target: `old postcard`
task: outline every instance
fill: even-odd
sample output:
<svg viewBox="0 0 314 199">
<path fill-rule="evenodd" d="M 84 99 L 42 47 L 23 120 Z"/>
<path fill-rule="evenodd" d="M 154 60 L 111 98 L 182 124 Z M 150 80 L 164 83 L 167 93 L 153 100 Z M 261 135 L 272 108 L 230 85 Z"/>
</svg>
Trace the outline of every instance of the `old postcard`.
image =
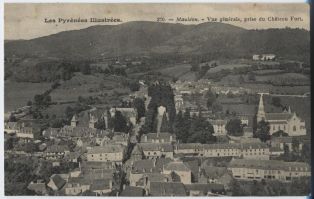
<svg viewBox="0 0 314 199">
<path fill-rule="evenodd" d="M 310 61 L 309 5 L 304 3 L 295 4 L 211 3 L 126 4 L 40 3 L 6 3 L 4 7 L 4 90 L 4 191 L 6 196 L 165 196 L 307 196 L 310 192 L 311 162 Z"/>
</svg>

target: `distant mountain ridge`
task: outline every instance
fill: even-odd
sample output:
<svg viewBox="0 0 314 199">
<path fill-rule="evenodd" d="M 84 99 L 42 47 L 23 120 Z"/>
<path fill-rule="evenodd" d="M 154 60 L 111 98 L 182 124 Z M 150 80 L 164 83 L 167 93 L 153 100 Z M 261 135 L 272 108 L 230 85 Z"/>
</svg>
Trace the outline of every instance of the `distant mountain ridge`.
<svg viewBox="0 0 314 199">
<path fill-rule="evenodd" d="M 174 53 L 185 54 L 202 54 L 210 53 L 227 54 L 231 56 L 238 56 L 250 55 L 254 53 L 273 53 L 285 57 L 289 57 L 302 56 L 310 51 L 310 36 L 309 31 L 301 29 L 292 29 L 288 28 L 284 29 L 249 30 L 228 24 L 208 22 L 196 25 L 190 25 L 150 22 L 139 21 L 135 22 L 129 22 L 117 25 L 109 25 L 93 26 L 79 30 L 66 31 L 51 35 L 29 40 L 21 40 L 5 42 L 5 57 L 15 56 L 35 56 L 44 57 L 71 58 L 90 59 L 88 58 L 122 56 L 129 55 L 133 56 L 148 55 L 153 53 L 160 54 Z"/>
</svg>

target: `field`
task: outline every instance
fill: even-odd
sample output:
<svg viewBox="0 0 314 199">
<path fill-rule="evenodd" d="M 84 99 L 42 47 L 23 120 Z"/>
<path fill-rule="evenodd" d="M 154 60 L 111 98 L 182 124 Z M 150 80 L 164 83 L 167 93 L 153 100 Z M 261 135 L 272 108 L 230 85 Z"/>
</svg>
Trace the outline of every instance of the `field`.
<svg viewBox="0 0 314 199">
<path fill-rule="evenodd" d="M 51 83 L 37 83 L 21 82 L 17 82 L 9 80 L 7 80 L 6 82 L 5 80 L 4 91 L 4 98 L 5 112 L 12 111 L 20 107 L 25 106 L 28 101 L 33 99 L 36 94 L 41 94 L 47 90 L 51 87 Z"/>
<path fill-rule="evenodd" d="M 49 115 L 50 119 L 53 115 L 56 115 L 57 118 L 61 118 L 65 117 L 65 111 L 68 106 L 72 106 L 75 104 L 71 103 L 68 103 L 70 104 L 65 104 L 51 105 L 41 113 L 45 116 L 48 115 Z"/>
<path fill-rule="evenodd" d="M 286 80 L 290 80 L 306 82 L 306 81 L 309 82 L 309 78 L 306 76 L 302 74 L 298 73 L 285 73 L 281 74 L 265 75 L 255 75 L 256 81 L 263 82 L 270 81 L 274 81 L 279 79 Z"/>
<path fill-rule="evenodd" d="M 90 96 L 97 97 L 105 104 L 109 103 L 110 105 L 113 101 L 113 98 L 117 99 L 119 96 L 128 95 L 130 91 L 121 84 L 122 80 L 120 79 L 123 77 L 113 76 L 104 76 L 100 74 L 94 75 L 83 75 L 77 72 L 73 78 L 65 82 L 59 87 L 51 93 L 53 103 L 54 102 L 73 102 L 77 101 L 79 96 L 86 98 Z"/>
<path fill-rule="evenodd" d="M 196 76 L 195 73 L 190 71 L 191 67 L 191 65 L 189 64 L 177 64 L 179 65 L 175 65 L 175 66 L 163 69 L 160 70 L 161 74 L 168 76 L 171 76 L 177 78 L 181 80 L 191 81 L 196 80 Z"/>
<path fill-rule="evenodd" d="M 219 71 L 228 69 L 231 70 L 235 68 L 247 67 L 251 65 L 243 64 L 222 64 L 224 65 L 219 65 L 216 67 L 210 69 L 207 73 L 214 73 L 219 72 Z"/>
</svg>

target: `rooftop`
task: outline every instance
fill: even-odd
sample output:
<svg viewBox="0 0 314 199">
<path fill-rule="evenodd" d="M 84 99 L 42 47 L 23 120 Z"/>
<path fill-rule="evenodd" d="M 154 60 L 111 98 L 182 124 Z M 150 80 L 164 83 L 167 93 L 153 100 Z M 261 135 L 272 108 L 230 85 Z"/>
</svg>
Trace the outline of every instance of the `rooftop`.
<svg viewBox="0 0 314 199">
<path fill-rule="evenodd" d="M 302 171 L 306 171 L 310 172 L 310 167 L 307 163 L 303 162 L 287 162 L 276 160 L 258 160 L 238 159 L 234 159 L 229 163 L 229 167 L 234 168 L 250 168 L 255 169 L 274 170 L 279 170 L 292 171 L 296 171 L 302 169 L 304 170 Z"/>
<path fill-rule="evenodd" d="M 115 145 L 116 144 L 107 144 L 109 145 L 102 146 L 98 146 L 94 147 L 86 152 L 89 154 L 106 153 L 119 153 L 124 151 L 125 147 L 123 145 L 119 144 Z"/>
</svg>

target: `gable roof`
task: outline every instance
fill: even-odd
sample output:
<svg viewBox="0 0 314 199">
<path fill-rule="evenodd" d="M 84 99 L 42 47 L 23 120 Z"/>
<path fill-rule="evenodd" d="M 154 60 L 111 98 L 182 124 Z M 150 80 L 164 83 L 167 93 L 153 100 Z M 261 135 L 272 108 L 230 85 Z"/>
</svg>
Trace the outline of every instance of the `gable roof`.
<svg viewBox="0 0 314 199">
<path fill-rule="evenodd" d="M 109 145 L 100 146 L 96 146 L 89 150 L 88 151 L 87 153 L 89 154 L 106 153 L 120 153 L 124 151 L 125 148 L 126 147 L 120 144 L 107 144 Z"/>
<path fill-rule="evenodd" d="M 110 189 L 112 181 L 108 179 L 96 179 L 98 180 L 93 180 L 91 186 L 90 185 L 90 190 L 94 191 L 101 190 L 105 190 Z"/>
<path fill-rule="evenodd" d="M 126 186 L 124 190 L 123 189 L 120 195 L 120 196 L 133 197 L 140 196 L 144 196 L 144 189 L 143 189 L 139 187 L 130 186 Z"/>
<path fill-rule="evenodd" d="M 191 172 L 191 169 L 187 166 L 181 161 L 172 161 L 174 162 L 169 162 L 169 163 L 165 165 L 164 170 L 179 171 Z"/>
<path fill-rule="evenodd" d="M 150 185 L 150 195 L 155 196 L 186 196 L 187 194 L 184 186 L 183 183 L 175 182 L 151 182 Z"/>
<path fill-rule="evenodd" d="M 293 115 L 293 114 L 285 112 L 281 112 L 283 113 L 265 113 L 265 117 L 266 117 L 265 119 L 269 122 L 271 122 L 273 120 L 281 120 L 286 121 L 290 119 Z"/>
<path fill-rule="evenodd" d="M 60 189 L 64 186 L 66 182 L 61 176 L 57 174 L 53 174 L 50 178 L 50 179 L 55 185 L 58 189 Z"/>
<path fill-rule="evenodd" d="M 40 183 L 32 182 L 27 186 L 27 190 L 28 189 L 37 193 L 43 194 L 46 193 L 47 190 L 46 187 L 45 183 Z"/>
</svg>

